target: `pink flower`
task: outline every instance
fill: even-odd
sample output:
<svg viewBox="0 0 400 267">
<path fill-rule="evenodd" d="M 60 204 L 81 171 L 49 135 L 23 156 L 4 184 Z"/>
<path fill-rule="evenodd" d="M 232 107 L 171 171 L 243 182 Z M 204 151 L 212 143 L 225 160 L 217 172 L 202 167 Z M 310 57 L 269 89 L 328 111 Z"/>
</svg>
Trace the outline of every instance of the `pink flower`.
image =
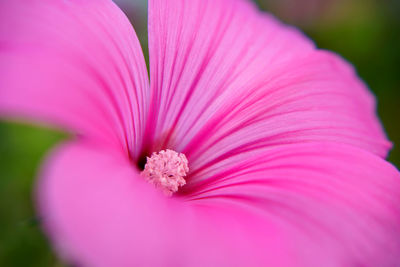
<svg viewBox="0 0 400 267">
<path fill-rule="evenodd" d="M 244 0 L 149 0 L 150 83 L 139 43 L 125 15 L 110 0 L 14 0 L 0 2 L 0 112 L 3 117 L 23 118 L 52 124 L 69 130 L 76 137 L 55 150 L 47 161 L 38 188 L 39 208 L 47 232 L 61 255 L 69 262 L 82 266 L 366 266 L 396 266 L 400 264 L 400 176 L 398 171 L 384 160 L 391 147 L 376 116 L 374 98 L 347 63 L 332 53 L 316 49 L 313 43 L 296 30 L 282 24 Z M 161 164 L 164 156 L 155 160 L 154 167 L 160 175 L 143 177 L 140 173 L 146 157 L 167 149 L 175 152 L 166 158 L 182 160 L 174 164 Z M 176 182 L 184 177 L 186 185 L 180 186 L 172 197 L 165 196 L 156 186 L 170 183 L 168 171 L 175 171 L 177 165 Z M 189 173 L 185 176 L 187 157 Z"/>
</svg>

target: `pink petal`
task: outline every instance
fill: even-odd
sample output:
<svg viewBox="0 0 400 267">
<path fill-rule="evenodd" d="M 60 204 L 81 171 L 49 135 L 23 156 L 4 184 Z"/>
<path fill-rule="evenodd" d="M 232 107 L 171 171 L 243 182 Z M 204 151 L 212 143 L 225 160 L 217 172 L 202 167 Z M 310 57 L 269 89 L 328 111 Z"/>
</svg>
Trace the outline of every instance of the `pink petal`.
<svg viewBox="0 0 400 267">
<path fill-rule="evenodd" d="M 81 143 L 63 146 L 54 153 L 43 173 L 43 178 L 38 188 L 39 205 L 43 222 L 59 253 L 70 263 L 80 266 L 244 266 L 253 266 L 265 262 L 271 263 L 275 266 L 290 266 L 291 259 L 286 257 L 288 236 L 274 223 L 259 217 L 246 209 L 232 208 L 228 205 L 208 203 L 187 202 L 183 199 L 165 197 L 163 193 L 155 189 L 143 179 L 125 156 L 115 150 L 101 150 L 90 145 Z"/>
<path fill-rule="evenodd" d="M 281 24 L 274 18 L 257 10 L 249 1 L 233 0 L 193 0 L 189 1 L 173 0 L 169 1 L 149 0 L 149 39 L 152 100 L 148 132 L 148 143 L 154 143 L 153 151 L 169 147 L 185 153 L 194 170 L 198 170 L 221 160 L 247 151 L 285 144 L 324 141 L 349 144 L 365 149 L 383 157 L 387 155 L 390 145 L 375 114 L 375 100 L 363 83 L 358 79 L 351 66 L 334 54 L 315 49 L 311 41 L 296 30 Z"/>
<path fill-rule="evenodd" d="M 113 150 L 100 150 L 88 144 L 80 143 L 62 147 L 54 154 L 45 171 L 39 190 L 41 214 L 47 230 L 65 259 L 80 266 L 398 266 L 400 249 L 400 210 L 398 205 L 400 198 L 400 176 L 396 169 L 373 154 L 345 145 L 319 144 L 291 145 L 276 148 L 272 153 L 249 158 L 247 162 L 218 172 L 223 178 L 207 185 L 198 186 L 197 195 L 167 198 L 144 181 L 125 156 Z"/>
<path fill-rule="evenodd" d="M 295 144 L 277 147 L 265 153 L 257 154 L 247 154 L 247 159 L 238 164 L 228 164 L 212 173 L 208 173 L 201 183 L 191 183 L 186 189 L 193 202 L 220 202 L 226 205 L 253 208 L 260 218 L 265 217 L 283 228 L 286 235 L 291 237 L 288 254 L 294 253 L 293 257 L 297 260 L 297 266 L 398 266 L 400 261 L 400 174 L 398 170 L 377 156 L 349 145 L 328 143 Z"/>
<path fill-rule="evenodd" d="M 61 126 L 86 137 L 100 138 L 104 141 L 117 143 L 125 148 L 139 147 L 143 132 L 145 118 L 147 114 L 148 82 L 146 67 L 138 40 L 127 18 L 110 0 L 77 0 L 73 1 L 49 0 L 34 1 L 14 0 L 0 2 L 0 117 L 19 117 L 33 119 Z"/>
</svg>

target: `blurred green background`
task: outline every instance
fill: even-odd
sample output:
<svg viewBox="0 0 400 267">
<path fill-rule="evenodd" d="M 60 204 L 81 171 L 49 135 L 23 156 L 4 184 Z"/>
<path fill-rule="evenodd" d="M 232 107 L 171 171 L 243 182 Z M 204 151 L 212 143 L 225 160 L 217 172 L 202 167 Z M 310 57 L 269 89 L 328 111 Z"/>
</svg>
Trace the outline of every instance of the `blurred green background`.
<svg viewBox="0 0 400 267">
<path fill-rule="evenodd" d="M 284 21 L 297 26 L 313 39 L 319 47 L 335 51 L 354 64 L 359 74 L 367 83 L 378 98 L 378 112 L 389 137 L 394 142 L 394 148 L 388 160 L 400 167 L 400 114 L 399 110 L 400 98 L 400 1 L 396 0 L 257 0 L 257 4 L 263 9 L 268 10 Z M 0 266 L 63 266 L 54 255 L 42 232 L 35 216 L 32 194 L 35 184 L 35 177 L 41 162 L 50 148 L 65 138 L 65 134 L 36 126 L 19 123 L 2 121 L 0 125 Z M 117 1 L 130 17 L 138 33 L 147 54 L 146 25 L 146 0 L 120 0 Z"/>
</svg>

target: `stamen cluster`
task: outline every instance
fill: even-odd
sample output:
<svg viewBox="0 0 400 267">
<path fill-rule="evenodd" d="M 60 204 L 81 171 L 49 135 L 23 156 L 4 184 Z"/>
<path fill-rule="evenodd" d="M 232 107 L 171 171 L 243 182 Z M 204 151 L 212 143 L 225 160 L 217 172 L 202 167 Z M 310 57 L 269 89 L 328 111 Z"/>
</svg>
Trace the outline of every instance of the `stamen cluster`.
<svg viewBox="0 0 400 267">
<path fill-rule="evenodd" d="M 188 161 L 185 155 L 181 153 L 178 153 L 169 149 L 159 151 L 161 152 L 155 153 L 157 152 L 152 153 L 151 157 L 147 157 L 147 161 L 144 170 L 140 173 L 146 180 L 152 184 L 157 188 L 161 189 L 167 196 L 171 196 L 173 193 L 177 192 L 179 187 L 187 184 L 184 178 L 187 174 L 189 170 L 188 165 Z"/>
</svg>

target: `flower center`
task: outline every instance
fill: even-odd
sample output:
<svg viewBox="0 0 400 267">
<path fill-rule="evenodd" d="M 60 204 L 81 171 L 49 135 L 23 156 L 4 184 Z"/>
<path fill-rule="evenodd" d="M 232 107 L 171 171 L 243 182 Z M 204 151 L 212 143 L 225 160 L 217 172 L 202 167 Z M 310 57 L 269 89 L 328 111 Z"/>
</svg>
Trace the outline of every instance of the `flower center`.
<svg viewBox="0 0 400 267">
<path fill-rule="evenodd" d="M 152 184 L 157 188 L 161 189 L 167 196 L 171 196 L 173 193 L 177 192 L 179 187 L 187 184 L 184 178 L 187 174 L 189 170 L 188 165 L 188 161 L 185 155 L 181 153 L 178 153 L 169 149 L 165 149 L 167 150 L 162 150 L 158 153 L 154 152 L 149 159 L 148 156 L 144 169 L 141 174 L 148 182 Z"/>
</svg>

